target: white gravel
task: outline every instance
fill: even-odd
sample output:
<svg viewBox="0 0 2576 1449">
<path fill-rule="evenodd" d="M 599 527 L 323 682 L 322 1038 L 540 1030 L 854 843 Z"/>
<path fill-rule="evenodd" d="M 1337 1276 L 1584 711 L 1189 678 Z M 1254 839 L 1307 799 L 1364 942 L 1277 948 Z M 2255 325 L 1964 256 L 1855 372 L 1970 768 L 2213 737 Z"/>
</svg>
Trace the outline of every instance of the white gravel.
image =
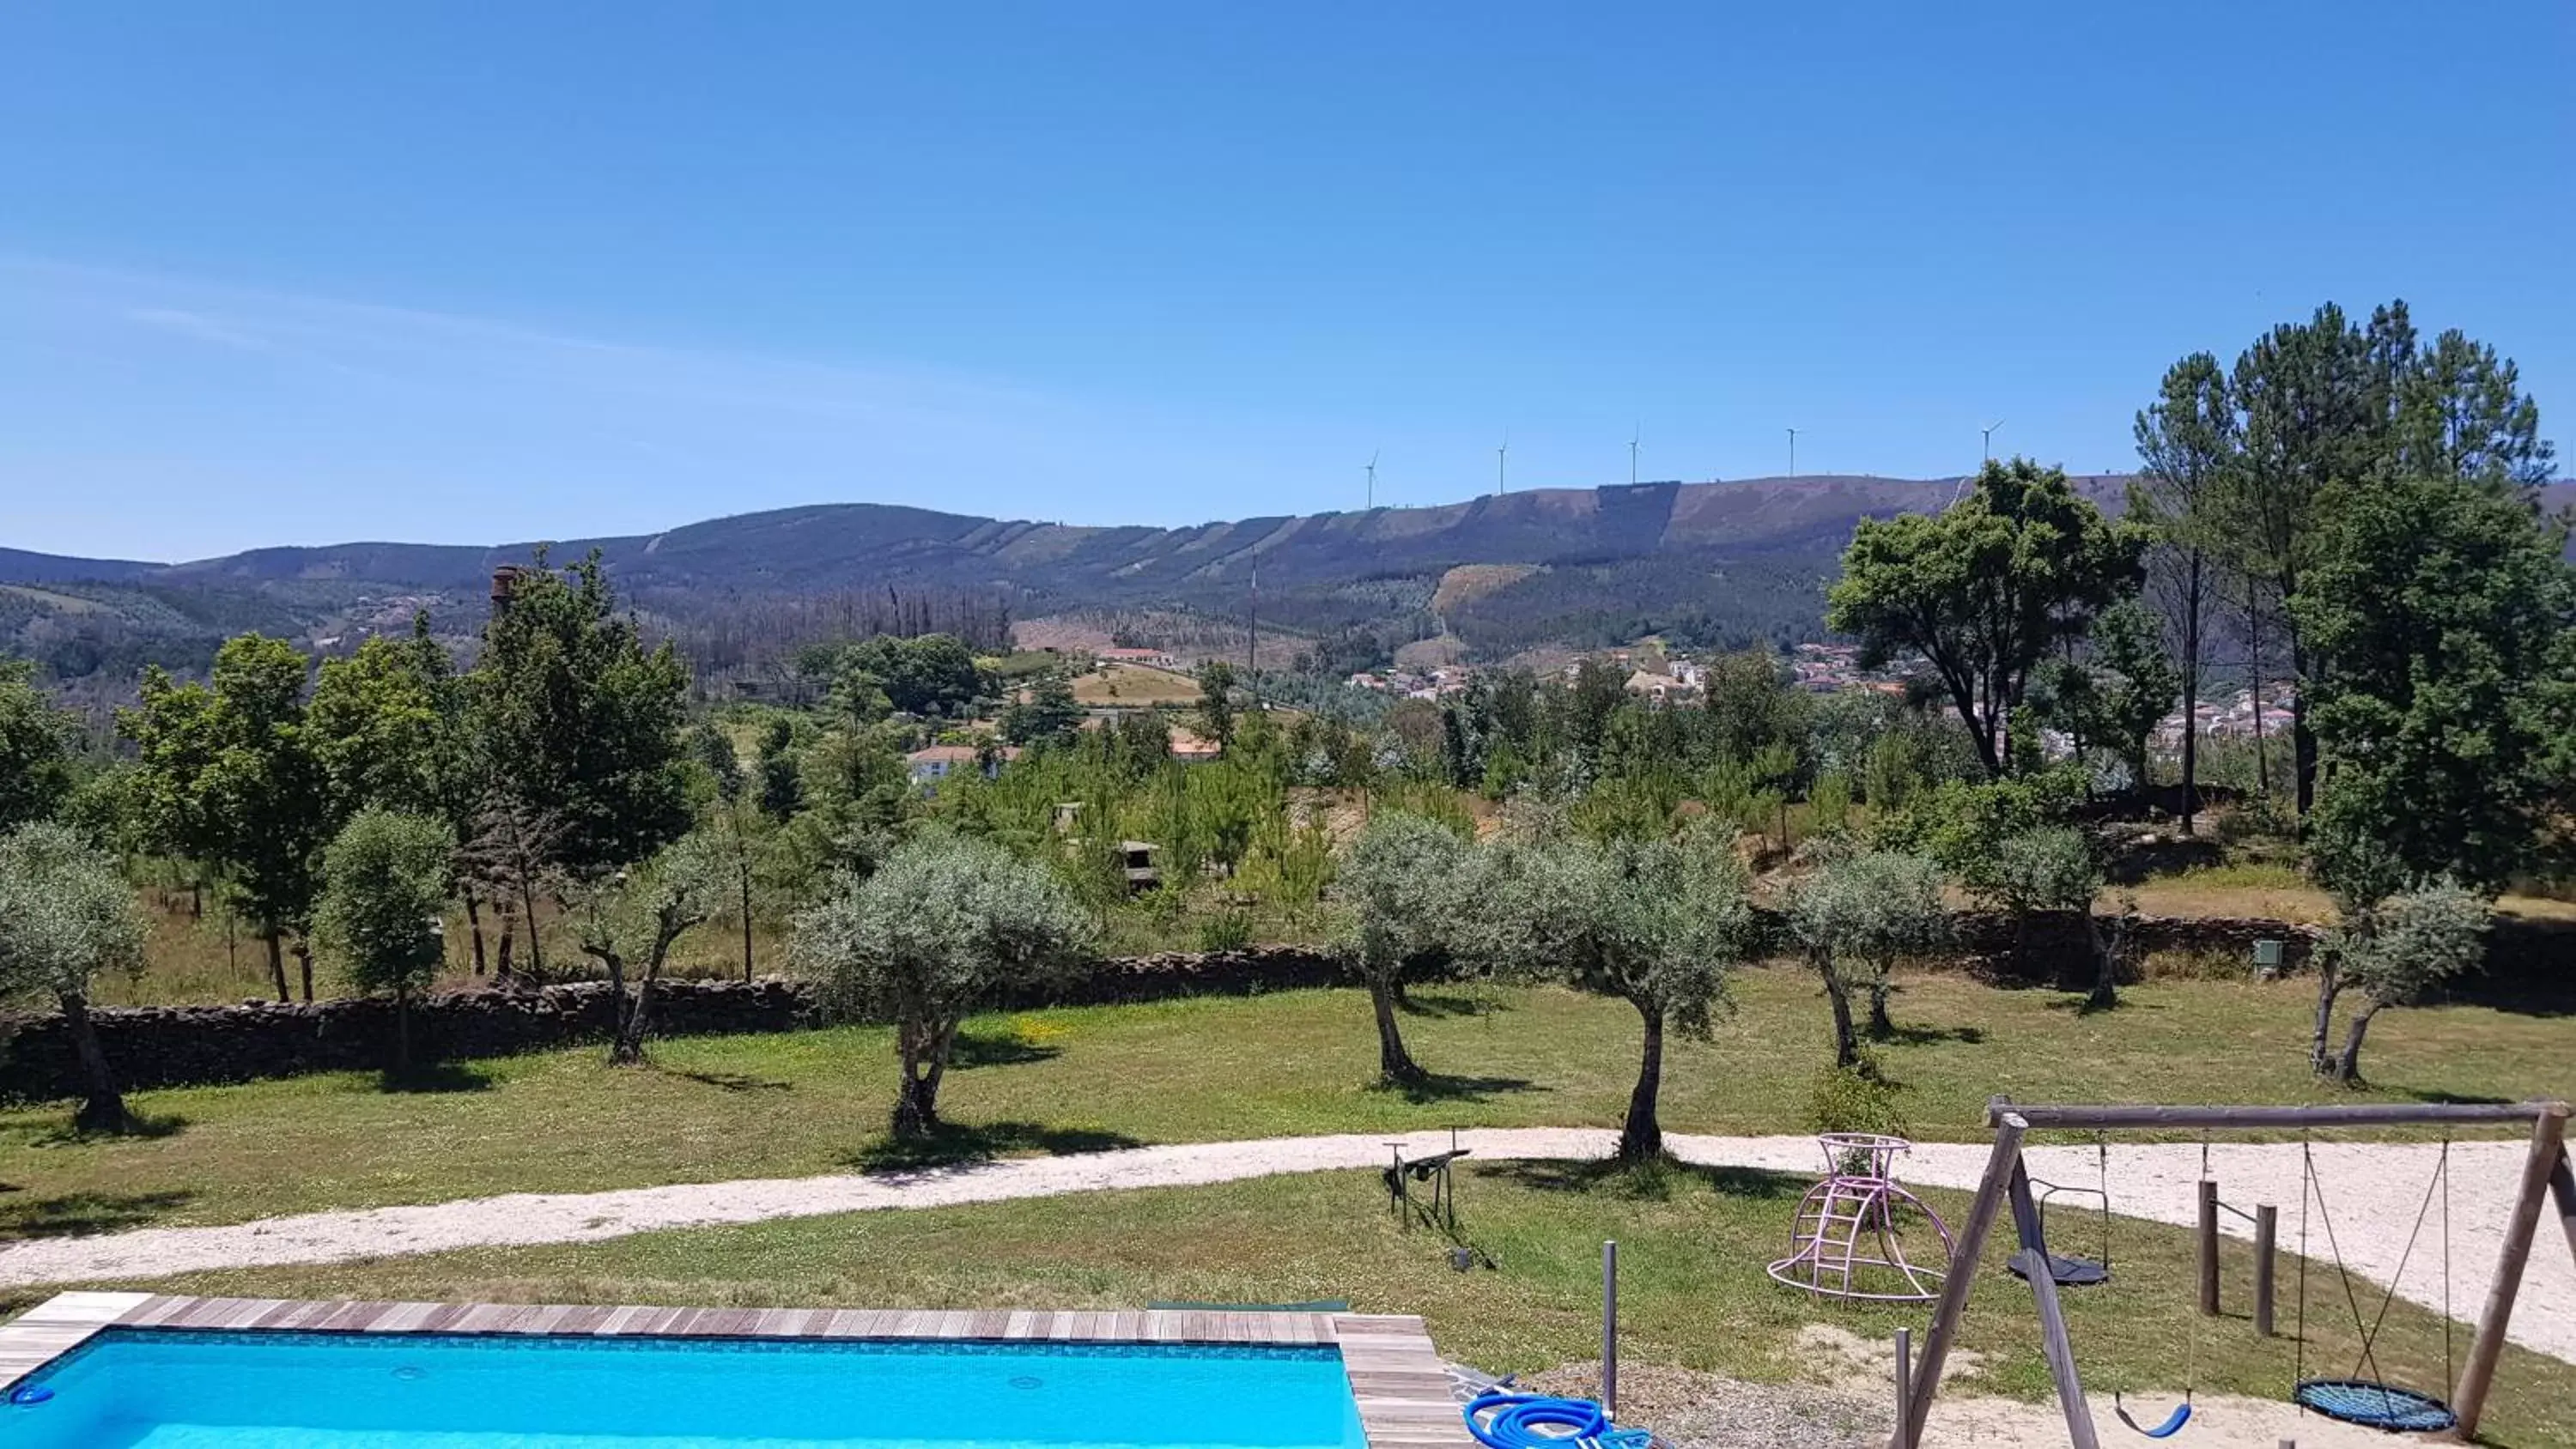
<svg viewBox="0 0 2576 1449">
<path fill-rule="evenodd" d="M 1373 1167 L 1387 1162 L 1391 1138 L 1360 1134 L 1148 1147 L 905 1172 L 675 1185 L 584 1194 L 531 1194 L 274 1218 L 231 1226 L 145 1229 L 87 1237 L 23 1241 L 0 1248 L 0 1286 L 142 1278 L 199 1270 L 333 1262 L 472 1247 L 593 1241 L 648 1231 L 862 1211 L 988 1202 L 1100 1190 L 1210 1184 L 1276 1174 Z M 2343 1255 L 2356 1274 L 2385 1285 L 2395 1273 L 2438 1150 L 2433 1144 L 2333 1144 L 2314 1149 Z M 2525 1147 L 2511 1141 L 2452 1146 L 2452 1312 L 2472 1318 L 2486 1293 Z M 2118 1213 L 2184 1226 L 2196 1221 L 2200 1149 L 2192 1144 L 2114 1146 L 2110 1161 Z M 2514 1343 L 2576 1362 L 2576 1266 L 2553 1223 L 2544 1221 L 2511 1324 Z M 2301 1174 L 2297 1144 L 2226 1144 L 2212 1150 L 2212 1169 L 2231 1205 L 2278 1204 L 2284 1251 L 2295 1251 Z M 1815 1174 L 1821 1163 L 1813 1139 L 1799 1136 L 1723 1137 L 1667 1134 L 1668 1150 L 1689 1163 Z M 1587 1159 L 1608 1155 L 1616 1135 L 1605 1129 L 1468 1130 L 1460 1139 L 1483 1159 Z M 1975 1143 L 1920 1145 L 1897 1169 L 1906 1181 L 1969 1190 L 1980 1177 L 1988 1149 Z M 2402 1296 L 2437 1310 L 2442 1304 L 2438 1203 L 2398 1287 Z M 2028 1156 L 2035 1177 L 2074 1185 L 2094 1182 L 2093 1150 L 2089 1147 L 2035 1147 Z M 1447 1148 L 1446 1132 L 1403 1137 L 1409 1157 Z M 2090 1223 L 2061 1229 L 2065 1250 L 2090 1252 Z M 2311 1206 L 2310 1253 L 2327 1257 L 2322 1226 Z M 2230 1234 L 2250 1238 L 2250 1226 L 2222 1217 Z"/>
</svg>

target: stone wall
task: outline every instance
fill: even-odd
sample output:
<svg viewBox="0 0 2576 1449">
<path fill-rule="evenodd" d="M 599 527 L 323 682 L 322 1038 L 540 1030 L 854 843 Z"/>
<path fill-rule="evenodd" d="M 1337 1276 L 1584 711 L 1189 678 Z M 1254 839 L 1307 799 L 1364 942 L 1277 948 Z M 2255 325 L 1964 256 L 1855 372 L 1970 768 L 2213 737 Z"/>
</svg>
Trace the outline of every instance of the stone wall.
<svg viewBox="0 0 2576 1449">
<path fill-rule="evenodd" d="M 253 1001 L 227 1006 L 104 1008 L 93 1011 L 106 1053 L 123 1086 L 142 1088 L 233 1082 L 325 1071 L 380 1069 L 391 1057 L 395 1015 L 389 998 L 343 998 L 306 1004 Z M 499 1056 L 606 1040 L 614 1024 L 607 985 L 582 981 L 530 991 L 472 990 L 439 995 L 414 1005 L 412 1024 L 415 1053 L 423 1060 Z M 1001 1004 L 1010 1010 L 1052 1005 L 1128 1003 L 1186 995 L 1234 995 L 1335 984 L 1342 978 L 1337 962 L 1307 949 L 1266 947 L 1231 953 L 1165 955 L 1103 961 L 1061 987 L 1019 994 Z M 656 991 L 654 1034 L 676 1036 L 789 1031 L 821 1024 L 811 990 L 798 982 L 767 980 L 754 983 L 666 981 Z M 59 1015 L 45 1014 L 0 1022 L 0 1099 L 39 1100 L 73 1095 L 77 1078 L 70 1042 Z"/>
</svg>

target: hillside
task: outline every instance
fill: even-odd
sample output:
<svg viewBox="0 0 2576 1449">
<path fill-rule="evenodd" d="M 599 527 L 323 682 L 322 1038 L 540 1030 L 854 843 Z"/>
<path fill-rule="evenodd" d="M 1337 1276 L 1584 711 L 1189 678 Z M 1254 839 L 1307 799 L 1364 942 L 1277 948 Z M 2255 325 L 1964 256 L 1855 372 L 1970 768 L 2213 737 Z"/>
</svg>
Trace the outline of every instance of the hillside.
<svg viewBox="0 0 2576 1449">
<path fill-rule="evenodd" d="M 1714 644 L 1806 637 L 1819 628 L 1820 588 L 1858 517 L 1942 507 L 1958 481 L 1823 476 L 1528 491 L 1431 507 L 1263 517 L 1171 528 L 1003 520 L 868 503 L 817 505 L 707 520 L 653 535 L 570 540 L 553 545 L 557 560 L 597 549 L 623 592 L 647 611 L 682 627 L 788 599 L 838 592 L 992 598 L 1015 616 L 1153 610 L 1239 619 L 1258 585 L 1263 625 L 1308 635 L 1358 634 L 1385 648 L 1448 630 L 1487 656 L 1541 644 L 1598 645 L 1657 631 Z M 495 566 L 529 559 L 531 543 L 479 547 L 374 542 L 265 549 L 178 564 L 72 559 L 0 548 L 0 618 L 0 645 L 37 657 L 60 676 L 126 671 L 145 658 L 182 665 L 230 628 L 255 626 L 325 638 L 402 619 L 426 606 L 446 625 L 470 630 Z M 1435 620 L 1432 602 L 1444 576 L 1466 566 L 1478 582 Z M 2087 492 L 2115 508 L 2128 479 L 2113 474 L 2080 479 Z M 2556 506 L 2576 502 L 2576 485 L 2558 484 Z"/>
</svg>

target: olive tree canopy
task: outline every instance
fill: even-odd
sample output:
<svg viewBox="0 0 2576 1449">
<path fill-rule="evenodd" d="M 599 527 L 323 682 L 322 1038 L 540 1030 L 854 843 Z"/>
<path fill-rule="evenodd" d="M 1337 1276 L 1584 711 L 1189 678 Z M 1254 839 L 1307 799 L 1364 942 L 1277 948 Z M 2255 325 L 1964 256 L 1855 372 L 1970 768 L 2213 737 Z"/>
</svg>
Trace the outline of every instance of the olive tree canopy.
<svg viewBox="0 0 2576 1449">
<path fill-rule="evenodd" d="M 892 1122 L 897 1136 L 918 1137 L 937 1128 L 937 1095 L 960 1026 L 967 1015 L 1007 988 L 1040 982 L 1067 973 L 1091 940 L 1091 922 L 1070 889 L 1054 872 L 990 842 L 941 832 L 917 836 L 894 849 L 872 876 L 841 875 L 821 902 L 795 918 L 793 951 L 803 968 L 821 980 L 827 1001 L 842 1014 L 894 1023 L 903 1072 Z"/>
</svg>

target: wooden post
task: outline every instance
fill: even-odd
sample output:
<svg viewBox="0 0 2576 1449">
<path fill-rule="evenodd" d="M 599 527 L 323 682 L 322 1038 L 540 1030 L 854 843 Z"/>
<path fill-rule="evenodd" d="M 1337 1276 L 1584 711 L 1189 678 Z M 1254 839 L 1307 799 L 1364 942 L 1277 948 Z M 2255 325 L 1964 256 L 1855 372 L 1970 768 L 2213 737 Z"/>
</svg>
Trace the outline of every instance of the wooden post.
<svg viewBox="0 0 2576 1449">
<path fill-rule="evenodd" d="M 1984 1248 L 2014 1169 L 2021 1164 L 2021 1144 L 2029 1124 L 2008 1109 L 1999 1115 L 1995 1143 L 1967 1217 L 1958 1234 L 1922 1354 L 1913 1377 L 1911 1400 L 1902 1428 L 1912 1439 L 1892 1442 L 1892 1449 L 1916 1449 L 1941 1377 L 1948 1352 L 1966 1308 Z"/>
<path fill-rule="evenodd" d="M 2259 1335 L 2272 1338 L 2275 1332 L 2277 1208 L 2274 1204 L 2258 1204 L 2256 1211 L 2255 1240 L 2256 1244 L 2254 1324 Z"/>
<path fill-rule="evenodd" d="M 2046 1256 L 2049 1251 L 2044 1236 L 2044 1225 L 2031 1189 L 2025 1162 L 2017 1158 L 2013 1165 L 2008 1188 L 2009 1198 L 2019 1248 L 2036 1249 Z"/>
<path fill-rule="evenodd" d="M 1900 1326 L 1895 1332 L 1894 1357 L 1895 1409 L 1895 1437 L 1898 1444 L 1910 1444 L 1913 1439 L 1908 1426 L 1912 1349 L 1910 1328 Z"/>
<path fill-rule="evenodd" d="M 1604 1240 L 1602 1256 L 1603 1293 L 1602 1368 L 1602 1407 L 1605 1415 L 1615 1419 L 1617 1391 L 1617 1244 L 1615 1240 Z"/>
<path fill-rule="evenodd" d="M 2043 1330 L 2043 1346 L 2068 1430 L 2072 1449 L 2100 1449 L 2097 1432 L 2084 1397 L 2051 1270 L 2046 1254 L 2026 1248 L 2013 1259 L 2034 1291 Z"/>
<path fill-rule="evenodd" d="M 2510 1316 L 2553 1175 L 2564 1172 L 2563 1144 L 2569 1109 L 2565 1103 L 2552 1103 L 2535 1119 L 2520 1188 L 2506 1228 L 2494 1276 L 2452 1404 L 2458 1425 L 2451 1436 L 2464 1443 L 2473 1439 L 2505 1342 Z"/>
<path fill-rule="evenodd" d="M 2205 1179 L 2198 1183 L 2198 1263 L 2199 1311 L 2204 1316 L 2218 1317 L 2220 1311 L 2219 1264 L 2219 1209 L 2218 1186 L 2214 1181 Z"/>
<path fill-rule="evenodd" d="M 2550 1176 L 2550 1185 L 2553 1202 L 2572 1255 L 2576 1255 L 2576 1172 L 2571 1172 L 2570 1160 L 2563 1147 L 2560 1156 Z"/>
</svg>

